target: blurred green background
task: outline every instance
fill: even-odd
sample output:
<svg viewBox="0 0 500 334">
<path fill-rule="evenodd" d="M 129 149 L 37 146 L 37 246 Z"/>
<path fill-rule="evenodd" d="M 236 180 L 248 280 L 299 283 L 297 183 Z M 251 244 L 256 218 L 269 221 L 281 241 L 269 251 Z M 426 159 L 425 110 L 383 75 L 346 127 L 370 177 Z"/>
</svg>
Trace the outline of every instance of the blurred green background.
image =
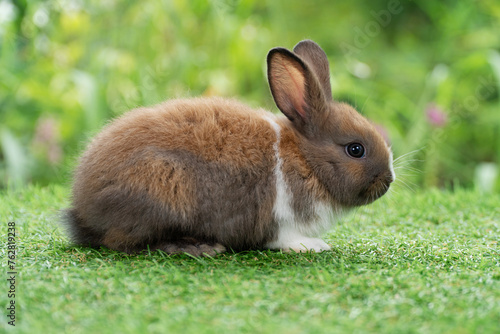
<svg viewBox="0 0 500 334">
<path fill-rule="evenodd" d="M 500 158 L 500 2 L 496 0 L 468 1 L 402 1 L 360 0 L 342 1 L 252 0 L 230 1 L 220 0 L 168 1 L 68 0 L 52 1 L 0 0 L 0 188 L 16 187 L 31 183 L 41 184 L 58 183 L 68 184 L 75 161 L 86 142 L 106 121 L 134 107 L 154 104 L 169 98 L 205 95 L 236 97 L 255 107 L 262 107 L 277 112 L 268 89 L 265 71 L 265 58 L 269 49 L 276 46 L 291 48 L 300 40 L 310 38 L 319 43 L 330 57 L 333 97 L 350 103 L 381 127 L 390 138 L 396 158 L 410 152 L 399 166 L 399 176 L 408 187 L 467 187 L 500 192 L 498 169 Z"/>
</svg>

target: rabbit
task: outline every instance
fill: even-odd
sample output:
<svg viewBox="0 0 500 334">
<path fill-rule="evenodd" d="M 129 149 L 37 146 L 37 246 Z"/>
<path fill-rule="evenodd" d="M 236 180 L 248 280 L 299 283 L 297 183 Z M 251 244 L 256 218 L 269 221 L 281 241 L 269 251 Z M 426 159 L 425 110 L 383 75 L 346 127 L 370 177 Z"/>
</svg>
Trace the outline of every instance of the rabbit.
<svg viewBox="0 0 500 334">
<path fill-rule="evenodd" d="M 72 191 L 72 205 L 66 212 L 65 222 L 75 244 L 107 248 L 128 253 L 136 253 L 145 250 L 161 250 L 169 254 L 188 253 L 194 256 L 213 256 L 228 250 L 272 249 L 287 252 L 320 252 L 330 250 L 330 246 L 319 237 L 352 208 L 371 203 L 386 193 L 395 178 L 391 149 L 372 124 L 349 105 L 332 99 L 328 59 L 321 47 L 311 40 L 303 40 L 291 50 L 279 47 L 271 49 L 267 57 L 268 80 L 274 101 L 283 115 L 279 116 L 262 109 L 253 109 L 235 100 L 214 97 L 175 99 L 150 107 L 139 108 L 124 114 L 105 126 L 88 145 L 75 170 Z"/>
</svg>

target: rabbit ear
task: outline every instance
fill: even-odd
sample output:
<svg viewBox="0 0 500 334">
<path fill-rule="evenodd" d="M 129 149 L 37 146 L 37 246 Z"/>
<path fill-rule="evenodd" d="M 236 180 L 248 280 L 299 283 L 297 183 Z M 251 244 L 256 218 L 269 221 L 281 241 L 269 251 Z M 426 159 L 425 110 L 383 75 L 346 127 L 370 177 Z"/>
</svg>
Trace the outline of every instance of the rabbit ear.
<svg viewBox="0 0 500 334">
<path fill-rule="evenodd" d="M 329 64 L 327 56 L 325 52 L 321 48 L 318 44 L 311 40 L 303 40 L 294 47 L 293 52 L 300 56 L 301 59 L 308 64 L 308 65 L 315 73 L 318 79 L 324 94 L 324 96 L 328 101 L 332 101 L 332 96 L 330 80 Z"/>
<path fill-rule="evenodd" d="M 269 53 L 267 58 L 268 70 L 268 79 L 271 91 L 276 104 L 283 113 L 295 126 L 299 131 L 313 133 L 315 125 L 319 124 L 321 114 L 326 112 L 326 101 L 323 91 L 315 74 L 301 58 L 289 50 L 282 48 L 274 48 Z"/>
</svg>

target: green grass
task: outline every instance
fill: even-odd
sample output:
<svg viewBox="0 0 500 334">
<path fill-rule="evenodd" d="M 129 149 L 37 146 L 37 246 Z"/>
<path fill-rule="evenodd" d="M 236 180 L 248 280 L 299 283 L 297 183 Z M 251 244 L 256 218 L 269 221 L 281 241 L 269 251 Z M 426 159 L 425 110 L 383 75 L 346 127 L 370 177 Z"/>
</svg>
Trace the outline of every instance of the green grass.
<svg viewBox="0 0 500 334">
<path fill-rule="evenodd" d="M 6 243 L 7 221 L 16 221 L 19 254 L 17 264 L 19 272 L 16 290 L 17 319 L 15 331 L 21 333 L 337 333 L 498 333 L 500 329 L 500 195 L 485 195 L 461 190 L 453 193 L 436 191 L 393 194 L 376 204 L 359 210 L 333 229 L 326 239 L 334 251 L 317 254 L 286 254 L 268 251 L 252 251 L 209 258 L 198 259 L 182 256 L 169 257 L 161 253 L 137 256 L 129 256 L 111 251 L 71 247 L 57 222 L 56 212 L 67 204 L 68 190 L 62 187 L 55 186 L 46 188 L 31 187 L 24 190 L 0 193 L 0 202 L 2 245 Z M 6 324 L 5 309 L 8 302 L 6 291 L 0 291 L 0 304 L 3 310 L 0 331 L 11 328 Z M 7 276 L 6 249 L 2 247 L 2 281 Z"/>
</svg>

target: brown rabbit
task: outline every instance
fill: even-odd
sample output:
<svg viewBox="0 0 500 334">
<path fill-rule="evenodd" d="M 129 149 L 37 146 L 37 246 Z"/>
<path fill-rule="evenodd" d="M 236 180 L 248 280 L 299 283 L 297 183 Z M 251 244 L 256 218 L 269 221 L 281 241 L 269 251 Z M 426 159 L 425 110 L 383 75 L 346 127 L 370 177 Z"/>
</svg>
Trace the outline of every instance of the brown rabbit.
<svg viewBox="0 0 500 334">
<path fill-rule="evenodd" d="M 269 85 L 277 106 L 286 117 L 278 116 L 260 109 L 254 110 L 236 101 L 219 98 L 202 98 L 173 100 L 151 107 L 132 110 L 110 123 L 94 138 L 81 158 L 74 177 L 72 208 L 67 211 L 66 219 L 74 243 L 96 247 L 103 246 L 130 253 L 149 248 L 162 250 L 168 253 L 186 252 L 197 256 L 222 252 L 227 248 L 238 250 L 267 248 L 288 251 L 323 251 L 331 248 L 317 237 L 327 230 L 349 209 L 372 202 L 384 194 L 395 177 L 392 165 L 392 153 L 384 140 L 372 125 L 349 105 L 332 100 L 327 56 L 314 41 L 306 40 L 296 45 L 292 52 L 283 48 L 272 48 L 267 57 Z"/>
</svg>

